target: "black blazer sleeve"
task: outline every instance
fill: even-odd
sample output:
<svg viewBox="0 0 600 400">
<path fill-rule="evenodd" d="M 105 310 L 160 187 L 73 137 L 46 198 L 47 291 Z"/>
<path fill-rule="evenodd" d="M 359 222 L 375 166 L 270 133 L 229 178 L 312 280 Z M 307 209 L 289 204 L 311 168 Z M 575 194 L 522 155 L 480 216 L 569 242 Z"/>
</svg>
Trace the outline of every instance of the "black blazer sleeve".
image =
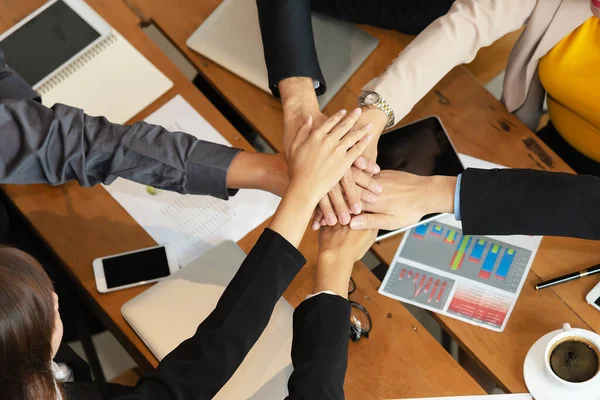
<svg viewBox="0 0 600 400">
<path fill-rule="evenodd" d="M 278 85 L 281 80 L 291 77 L 308 77 L 319 82 L 319 86 L 316 90 L 317 95 L 323 94 L 326 89 L 326 84 L 319 65 L 314 41 L 311 17 L 311 7 L 310 0 L 257 0 L 257 4 L 266 65 L 268 70 L 269 86 L 274 96 L 280 98 Z"/>
<path fill-rule="evenodd" d="M 468 169 L 462 175 L 460 191 L 460 212 L 464 234 L 493 234 L 502 235 L 515 234 L 561 236 L 591 239 L 600 239 L 600 177 L 530 170 L 507 169 L 503 170 L 490 170 Z"/>
<path fill-rule="evenodd" d="M 289 395 L 288 399 L 293 400 L 316 399 L 344 399 L 344 380 L 347 366 L 350 318 L 351 311 L 349 302 L 340 296 L 325 294 L 320 294 L 301 303 L 294 312 L 292 355 L 294 370 L 288 383 Z"/>
<path fill-rule="evenodd" d="M 276 232 L 266 229 L 261 236 L 222 295 L 215 309 L 200 325 L 194 336 L 184 342 L 163 359 L 155 371 L 143 377 L 138 384 L 134 394 L 119 398 L 131 400 L 167 400 L 171 399 L 184 400 L 211 399 L 231 377 L 262 333 L 269 321 L 275 305 L 297 273 L 305 263 L 305 259 L 297 249 Z"/>
</svg>

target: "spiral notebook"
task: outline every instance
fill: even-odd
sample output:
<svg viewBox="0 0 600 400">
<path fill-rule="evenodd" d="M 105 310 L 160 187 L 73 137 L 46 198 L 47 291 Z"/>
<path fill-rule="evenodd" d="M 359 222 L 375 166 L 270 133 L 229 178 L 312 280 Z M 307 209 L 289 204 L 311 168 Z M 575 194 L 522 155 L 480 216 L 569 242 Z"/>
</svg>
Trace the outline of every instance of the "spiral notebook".
<svg viewBox="0 0 600 400">
<path fill-rule="evenodd" d="M 55 74 L 36 90 L 42 97 L 43 104 L 50 107 L 57 103 L 63 103 L 83 109 L 86 114 L 97 116 L 104 116 L 110 121 L 116 123 L 125 123 L 172 87 L 172 82 L 116 31 L 112 33 L 87 51 L 73 62 Z"/>
<path fill-rule="evenodd" d="M 26 80 L 41 96 L 43 104 L 50 107 L 57 103 L 61 103 L 80 108 L 90 115 L 107 117 L 111 122 L 125 123 L 172 87 L 172 82 L 87 4 L 81 0 L 50 0 L 0 36 L 0 46 L 6 57 L 7 64 Z"/>
</svg>

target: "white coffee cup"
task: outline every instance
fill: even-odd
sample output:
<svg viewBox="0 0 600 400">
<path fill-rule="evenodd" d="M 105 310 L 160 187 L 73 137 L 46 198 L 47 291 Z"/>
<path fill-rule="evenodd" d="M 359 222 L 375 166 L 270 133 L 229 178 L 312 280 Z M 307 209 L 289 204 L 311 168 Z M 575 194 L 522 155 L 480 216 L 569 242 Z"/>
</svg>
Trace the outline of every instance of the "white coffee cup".
<svg viewBox="0 0 600 400">
<path fill-rule="evenodd" d="M 572 328 L 569 323 L 564 323 L 561 331 L 554 335 L 546 347 L 544 355 L 544 363 L 547 376 L 553 381 L 563 387 L 577 390 L 582 389 L 587 389 L 599 384 L 600 380 L 600 365 L 593 378 L 583 382 L 570 382 L 563 379 L 556 375 L 552 369 L 550 363 L 550 357 L 555 348 L 561 343 L 572 340 L 582 342 L 587 344 L 594 348 L 600 364 L 600 336 L 594 332 L 577 328 Z"/>
</svg>

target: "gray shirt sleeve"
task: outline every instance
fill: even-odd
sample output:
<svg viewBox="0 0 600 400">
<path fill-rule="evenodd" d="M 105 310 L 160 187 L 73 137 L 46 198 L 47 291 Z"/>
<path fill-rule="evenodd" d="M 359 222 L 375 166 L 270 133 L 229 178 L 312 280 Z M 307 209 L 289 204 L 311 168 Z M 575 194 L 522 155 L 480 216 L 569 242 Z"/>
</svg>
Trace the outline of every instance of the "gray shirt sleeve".
<svg viewBox="0 0 600 400">
<path fill-rule="evenodd" d="M 200 140 L 181 132 L 168 132 L 164 128 L 140 122 L 129 126 L 113 124 L 102 117 L 92 117 L 85 114 L 80 109 L 58 104 L 50 109 L 32 100 L 12 100 L 0 95 L 0 183 L 15 184 L 48 183 L 55 186 L 74 179 L 87 188 L 100 183 L 109 184 L 119 177 L 155 187 L 187 194 L 201 194 L 226 199 L 235 192 L 226 189 L 227 172 L 232 160 L 240 150 Z"/>
</svg>

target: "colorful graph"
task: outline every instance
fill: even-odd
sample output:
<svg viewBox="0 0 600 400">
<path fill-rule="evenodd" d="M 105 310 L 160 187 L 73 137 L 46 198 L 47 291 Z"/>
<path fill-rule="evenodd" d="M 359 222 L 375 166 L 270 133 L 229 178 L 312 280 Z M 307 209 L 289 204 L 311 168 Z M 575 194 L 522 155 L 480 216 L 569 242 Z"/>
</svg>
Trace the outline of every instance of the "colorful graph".
<svg viewBox="0 0 600 400">
<path fill-rule="evenodd" d="M 386 289 L 400 298 L 424 305 L 439 310 L 443 309 L 448 300 L 454 281 L 433 273 L 398 263 L 397 262 L 393 268 L 393 278 L 389 279 L 386 285 Z"/>
<path fill-rule="evenodd" d="M 487 290 L 460 283 L 459 283 L 448 308 L 449 313 L 461 316 L 471 320 L 498 328 L 502 327 L 505 319 L 510 309 L 512 298 Z"/>
<path fill-rule="evenodd" d="M 519 250 L 515 247 L 487 237 L 463 235 L 460 229 L 438 222 L 424 224 L 414 228 L 408 236 L 402 256 L 421 263 L 434 266 L 445 271 L 456 273 L 463 277 L 471 279 L 513 292 L 517 290 L 522 275 L 526 268 L 532 252 L 525 250 Z"/>
</svg>

